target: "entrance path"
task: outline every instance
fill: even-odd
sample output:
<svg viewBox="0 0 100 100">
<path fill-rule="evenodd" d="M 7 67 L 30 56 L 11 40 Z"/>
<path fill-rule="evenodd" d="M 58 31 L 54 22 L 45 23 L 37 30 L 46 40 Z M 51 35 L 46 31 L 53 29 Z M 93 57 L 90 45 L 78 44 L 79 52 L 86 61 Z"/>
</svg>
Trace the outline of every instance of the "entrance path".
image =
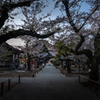
<svg viewBox="0 0 100 100">
<path fill-rule="evenodd" d="M 76 77 L 66 77 L 66 78 L 62 76 L 58 70 L 52 66 L 46 66 L 42 71 L 37 74 L 36 77 L 29 77 L 31 78 L 27 77 L 21 78 L 21 83 L 15 87 L 10 91 L 7 93 L 3 95 L 5 96 L 0 97 L 0 100 L 100 100 L 99 96 L 98 98 L 94 93 L 92 93 L 88 90 L 78 83 L 78 78 Z"/>
</svg>

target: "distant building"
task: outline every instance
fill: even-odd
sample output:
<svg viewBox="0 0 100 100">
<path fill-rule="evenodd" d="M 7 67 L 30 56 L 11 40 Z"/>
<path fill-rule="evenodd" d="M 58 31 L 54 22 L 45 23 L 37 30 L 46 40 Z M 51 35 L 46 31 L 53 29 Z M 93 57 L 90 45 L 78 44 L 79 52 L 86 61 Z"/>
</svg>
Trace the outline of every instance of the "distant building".
<svg viewBox="0 0 100 100">
<path fill-rule="evenodd" d="M 21 51 L 17 49 L 5 42 L 1 44 L 0 47 L 5 47 L 7 50 L 12 52 L 12 54 L 10 55 L 8 60 L 6 61 L 4 61 L 0 59 L 0 67 L 12 67 L 12 66 L 17 68 L 19 65 L 19 55 L 21 52 Z"/>
</svg>

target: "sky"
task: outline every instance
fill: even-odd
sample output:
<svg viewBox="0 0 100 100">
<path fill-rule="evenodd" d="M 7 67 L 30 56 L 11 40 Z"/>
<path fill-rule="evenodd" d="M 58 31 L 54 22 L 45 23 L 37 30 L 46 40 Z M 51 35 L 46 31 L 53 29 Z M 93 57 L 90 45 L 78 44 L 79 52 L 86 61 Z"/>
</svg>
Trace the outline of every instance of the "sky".
<svg viewBox="0 0 100 100">
<path fill-rule="evenodd" d="M 52 0 L 51 0 L 48 8 L 47 6 L 43 11 L 44 14 L 46 14 L 52 10 L 54 11 L 52 11 L 52 15 L 50 17 L 51 19 L 55 19 L 58 15 L 61 15 L 61 11 L 58 9 L 53 10 L 54 5 L 54 1 L 53 3 Z M 19 46 L 17 45 L 23 46 L 24 45 L 24 41 L 23 41 L 19 38 L 14 39 L 16 38 L 14 38 L 12 39 L 5 41 L 11 45 L 12 45 Z M 23 23 L 20 19 L 20 18 L 24 18 L 24 17 L 21 12 L 19 15 L 15 17 L 14 22 L 18 25 L 24 24 Z M 89 7 L 87 4 L 83 3 L 80 10 L 83 11 L 85 11 L 90 8 Z M 16 12 L 20 11 L 20 9 L 16 9 L 12 12 Z"/>
<path fill-rule="evenodd" d="M 21 46 L 25 45 L 23 40 L 19 39 L 21 38 L 15 39 L 17 38 L 13 38 L 6 41 L 6 42 L 13 46 Z"/>
</svg>

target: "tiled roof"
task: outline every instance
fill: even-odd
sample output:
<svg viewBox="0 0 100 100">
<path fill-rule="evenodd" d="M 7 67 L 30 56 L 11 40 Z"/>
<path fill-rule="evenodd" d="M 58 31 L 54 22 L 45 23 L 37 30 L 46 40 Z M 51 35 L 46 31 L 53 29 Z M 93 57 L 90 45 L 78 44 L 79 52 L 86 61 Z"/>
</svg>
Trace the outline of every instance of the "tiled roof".
<svg viewBox="0 0 100 100">
<path fill-rule="evenodd" d="M 7 50 L 10 50 L 14 52 L 15 53 L 20 53 L 21 51 L 17 49 L 5 42 L 0 45 L 9 49 Z"/>
</svg>

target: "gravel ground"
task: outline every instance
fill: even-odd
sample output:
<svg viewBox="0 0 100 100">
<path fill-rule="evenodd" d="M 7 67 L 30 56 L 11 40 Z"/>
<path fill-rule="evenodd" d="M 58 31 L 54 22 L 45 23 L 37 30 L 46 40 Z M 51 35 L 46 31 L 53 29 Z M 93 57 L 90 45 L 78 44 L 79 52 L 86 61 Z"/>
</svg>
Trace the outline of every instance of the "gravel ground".
<svg viewBox="0 0 100 100">
<path fill-rule="evenodd" d="M 76 77 L 64 77 L 57 69 L 52 66 L 46 66 L 43 70 L 36 75 L 36 77 L 22 77 L 21 79 L 21 83 L 14 88 L 9 92 L 4 95 L 5 96 L 0 97 L 0 100 L 100 100 L 100 98 L 99 98 L 93 93 L 92 93 L 85 88 L 80 84 L 79 85 L 78 78 Z"/>
<path fill-rule="evenodd" d="M 35 71 L 29 71 L 19 70 L 17 71 L 0 71 L 0 77 L 13 77 L 17 75 L 20 75 L 22 77 L 32 77 L 32 73 Z"/>
</svg>

